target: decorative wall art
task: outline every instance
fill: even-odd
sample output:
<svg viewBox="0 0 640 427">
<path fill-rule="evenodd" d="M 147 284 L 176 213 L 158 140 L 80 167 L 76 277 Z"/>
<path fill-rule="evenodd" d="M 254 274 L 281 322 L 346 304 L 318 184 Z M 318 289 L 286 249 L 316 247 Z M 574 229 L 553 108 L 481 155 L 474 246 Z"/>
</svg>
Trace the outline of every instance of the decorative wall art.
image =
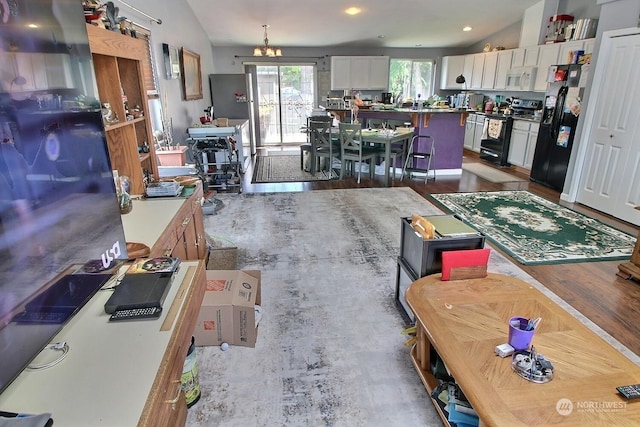
<svg viewBox="0 0 640 427">
<path fill-rule="evenodd" d="M 166 79 L 177 79 L 180 75 L 180 57 L 179 48 L 163 43 L 162 46 L 165 70 L 165 75 Z"/>
<path fill-rule="evenodd" d="M 181 50 L 181 69 L 183 90 L 184 100 L 195 100 L 203 98 L 202 87 L 202 82 L 200 62 L 200 56 L 196 53 L 183 48 Z"/>
</svg>

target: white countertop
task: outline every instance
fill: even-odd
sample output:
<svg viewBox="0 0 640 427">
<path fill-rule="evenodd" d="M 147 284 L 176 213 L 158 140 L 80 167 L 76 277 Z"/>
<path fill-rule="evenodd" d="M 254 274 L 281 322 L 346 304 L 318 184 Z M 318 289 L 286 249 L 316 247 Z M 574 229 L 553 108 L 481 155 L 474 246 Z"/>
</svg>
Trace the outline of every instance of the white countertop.
<svg viewBox="0 0 640 427">
<path fill-rule="evenodd" d="M 111 295 L 111 291 L 100 291 L 84 306 L 54 338 L 52 342 L 65 341 L 69 346 L 69 352 L 61 362 L 51 368 L 34 371 L 24 371 L 0 396 L 0 409 L 7 411 L 35 414 L 48 412 L 52 414 L 55 426 L 73 427 L 100 426 L 135 426 L 138 422 L 172 334 L 175 322 L 170 331 L 159 331 L 169 311 L 164 309 L 160 319 L 139 321 L 108 322 L 109 316 L 104 310 L 104 305 Z M 198 261 L 182 263 L 165 300 L 164 307 L 170 307 L 190 266 L 198 266 Z M 60 352 L 48 350 L 55 359 Z"/>
<path fill-rule="evenodd" d="M 187 198 L 178 197 L 174 198 L 150 198 L 142 200 L 133 200 L 133 208 L 131 212 L 121 216 L 125 235 L 126 241 L 132 243 L 143 243 L 151 248 L 156 243 L 167 226 L 185 202 Z"/>
</svg>

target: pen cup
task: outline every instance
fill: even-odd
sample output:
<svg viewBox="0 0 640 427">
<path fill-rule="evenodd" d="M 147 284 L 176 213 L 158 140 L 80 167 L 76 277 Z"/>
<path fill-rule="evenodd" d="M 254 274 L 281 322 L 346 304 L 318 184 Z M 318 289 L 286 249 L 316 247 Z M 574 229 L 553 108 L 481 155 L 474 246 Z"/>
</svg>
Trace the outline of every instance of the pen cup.
<svg viewBox="0 0 640 427">
<path fill-rule="evenodd" d="M 535 329 L 527 330 L 526 329 L 530 319 L 522 317 L 516 316 L 518 317 L 512 317 L 509 321 L 508 343 L 517 351 L 522 350 L 527 350 L 530 348 L 533 337 L 535 333 Z"/>
</svg>

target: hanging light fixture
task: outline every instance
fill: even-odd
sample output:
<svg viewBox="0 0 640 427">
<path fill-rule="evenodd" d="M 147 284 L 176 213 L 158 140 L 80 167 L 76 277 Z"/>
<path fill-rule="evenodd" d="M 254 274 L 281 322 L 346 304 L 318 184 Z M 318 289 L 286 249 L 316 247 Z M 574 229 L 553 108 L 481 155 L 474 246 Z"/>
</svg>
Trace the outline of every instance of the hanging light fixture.
<svg viewBox="0 0 640 427">
<path fill-rule="evenodd" d="M 280 48 L 276 48 L 269 45 L 269 42 L 267 34 L 267 29 L 271 26 L 263 23 L 262 27 L 264 28 L 264 46 L 259 46 L 254 49 L 253 56 L 281 57 L 282 56 L 282 52 Z"/>
</svg>

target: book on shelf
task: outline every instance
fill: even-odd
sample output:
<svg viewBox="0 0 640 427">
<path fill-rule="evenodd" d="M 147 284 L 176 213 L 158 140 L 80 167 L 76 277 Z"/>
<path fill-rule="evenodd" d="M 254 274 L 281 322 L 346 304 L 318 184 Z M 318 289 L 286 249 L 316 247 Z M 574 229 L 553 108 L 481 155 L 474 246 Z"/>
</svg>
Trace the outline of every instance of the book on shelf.
<svg viewBox="0 0 640 427">
<path fill-rule="evenodd" d="M 428 216 L 425 218 L 434 225 L 436 234 L 441 237 L 453 237 L 472 236 L 479 235 L 479 232 L 452 215 L 438 215 L 436 216 Z"/>
</svg>

